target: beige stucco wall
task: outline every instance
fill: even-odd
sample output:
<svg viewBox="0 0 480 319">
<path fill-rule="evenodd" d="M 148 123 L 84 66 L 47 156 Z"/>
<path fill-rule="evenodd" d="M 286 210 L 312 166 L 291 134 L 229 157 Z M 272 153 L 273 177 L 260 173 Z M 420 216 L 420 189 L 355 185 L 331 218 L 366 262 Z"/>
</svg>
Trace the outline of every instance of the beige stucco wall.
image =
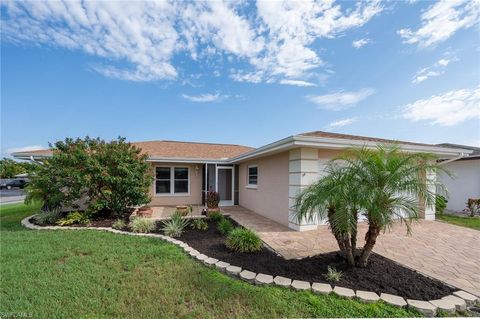
<svg viewBox="0 0 480 319">
<path fill-rule="evenodd" d="M 150 188 L 150 195 L 152 199 L 150 206 L 174 206 L 179 205 L 202 204 L 202 168 L 201 164 L 168 163 L 152 163 L 152 175 L 155 176 L 155 166 L 165 166 L 169 167 L 173 166 L 178 167 L 189 167 L 189 195 L 155 195 L 155 182 L 154 180 Z M 196 165 L 200 169 L 195 170 Z"/>
<path fill-rule="evenodd" d="M 284 225 L 288 225 L 289 173 L 289 152 L 282 153 L 242 163 L 239 166 L 239 204 L 244 207 L 273 220 Z M 258 184 L 256 189 L 247 188 L 247 169 L 248 165 L 258 165 Z"/>
</svg>

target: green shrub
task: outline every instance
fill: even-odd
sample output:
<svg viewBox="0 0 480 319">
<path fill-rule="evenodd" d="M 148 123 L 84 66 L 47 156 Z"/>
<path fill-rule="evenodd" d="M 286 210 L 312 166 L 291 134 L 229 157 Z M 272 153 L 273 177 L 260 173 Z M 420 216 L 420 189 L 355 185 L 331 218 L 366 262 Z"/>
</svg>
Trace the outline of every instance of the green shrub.
<svg viewBox="0 0 480 319">
<path fill-rule="evenodd" d="M 328 266 L 327 270 L 327 274 L 325 276 L 327 280 L 338 282 L 341 278 L 343 275 L 344 274 L 340 271 L 338 271 L 333 267 Z"/>
<path fill-rule="evenodd" d="M 217 230 L 223 235 L 227 235 L 232 231 L 234 227 L 230 220 L 223 218 L 218 223 Z"/>
<path fill-rule="evenodd" d="M 131 221 L 130 226 L 133 232 L 138 233 L 147 233 L 152 232 L 155 228 L 155 222 L 151 219 L 142 217 L 139 217 L 135 218 Z"/>
<path fill-rule="evenodd" d="M 237 227 L 231 231 L 227 238 L 226 245 L 229 249 L 239 252 L 253 252 L 260 251 L 262 247 L 262 242 L 258 235 L 253 231 L 248 229 Z"/>
<path fill-rule="evenodd" d="M 127 226 L 126 222 L 125 221 L 121 219 L 117 219 L 112 225 L 112 227 L 113 229 L 122 230 L 126 228 Z"/>
<path fill-rule="evenodd" d="M 208 213 L 208 218 L 213 221 L 218 222 L 223 219 L 224 219 L 224 216 L 219 212 L 216 211 Z"/>
<path fill-rule="evenodd" d="M 197 218 L 199 219 L 196 219 L 192 220 L 191 227 L 194 229 L 198 230 L 202 230 L 204 231 L 208 229 L 208 225 L 206 221 L 203 219 Z"/>
<path fill-rule="evenodd" d="M 188 225 L 189 221 L 182 216 L 182 215 L 178 213 L 174 213 L 171 217 L 170 220 L 164 222 L 164 227 L 163 225 L 162 229 L 165 235 L 172 237 L 177 237 L 181 236 L 184 230 Z"/>
<path fill-rule="evenodd" d="M 438 195 L 437 195 L 435 199 L 435 208 L 436 214 L 442 215 L 443 214 L 445 209 L 447 206 L 448 201 L 444 196 Z"/>
<path fill-rule="evenodd" d="M 75 224 L 89 224 L 90 220 L 86 215 L 81 213 L 82 212 L 75 211 L 74 212 L 70 212 L 65 218 L 59 219 L 56 223 L 61 226 L 67 226 Z"/>
<path fill-rule="evenodd" d="M 62 214 L 57 210 L 47 210 L 49 211 L 41 212 L 35 216 L 35 221 L 40 224 L 55 224 L 60 218 L 61 220 Z"/>
</svg>

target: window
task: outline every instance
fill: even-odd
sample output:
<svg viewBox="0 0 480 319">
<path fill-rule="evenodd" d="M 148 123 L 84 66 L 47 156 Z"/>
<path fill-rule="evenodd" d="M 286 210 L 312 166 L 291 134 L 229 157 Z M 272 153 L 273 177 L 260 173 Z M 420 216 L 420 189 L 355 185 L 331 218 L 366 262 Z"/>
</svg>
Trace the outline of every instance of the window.
<svg viewBox="0 0 480 319">
<path fill-rule="evenodd" d="M 258 167 L 255 165 L 251 165 L 253 166 L 248 166 L 248 186 L 257 186 L 258 182 Z"/>
<path fill-rule="evenodd" d="M 156 167 L 156 173 L 155 190 L 156 194 L 164 195 L 173 194 L 185 194 L 189 193 L 189 171 L 188 167 Z"/>
</svg>

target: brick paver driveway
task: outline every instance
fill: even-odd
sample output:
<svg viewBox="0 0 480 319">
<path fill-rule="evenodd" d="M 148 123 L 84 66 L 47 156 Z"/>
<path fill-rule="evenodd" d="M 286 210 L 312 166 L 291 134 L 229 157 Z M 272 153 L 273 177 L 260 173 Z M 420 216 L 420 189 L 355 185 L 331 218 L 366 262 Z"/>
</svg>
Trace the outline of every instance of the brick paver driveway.
<svg viewBox="0 0 480 319">
<path fill-rule="evenodd" d="M 480 231 L 436 221 L 419 221 L 413 225 L 411 234 L 407 236 L 405 226 L 397 224 L 389 231 L 379 236 L 374 251 L 384 256 L 432 277 L 474 294 L 480 297 Z M 292 231 L 285 226 L 279 224 L 239 206 L 225 208 L 226 212 L 230 213 L 232 218 L 244 226 L 256 230 L 265 243 L 284 257 L 288 259 L 293 258 L 300 258 L 338 250 L 336 241 L 327 226 L 321 226 L 317 230 L 301 232 Z M 358 244 L 363 245 L 367 225 L 361 224 L 359 232 Z"/>
</svg>

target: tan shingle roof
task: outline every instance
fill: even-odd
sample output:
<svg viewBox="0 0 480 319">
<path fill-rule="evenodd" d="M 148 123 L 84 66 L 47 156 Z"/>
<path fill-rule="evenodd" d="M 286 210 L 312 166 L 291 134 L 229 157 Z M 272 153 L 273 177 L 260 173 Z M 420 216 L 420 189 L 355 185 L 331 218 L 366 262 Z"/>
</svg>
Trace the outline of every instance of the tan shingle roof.
<svg viewBox="0 0 480 319">
<path fill-rule="evenodd" d="M 131 142 L 136 146 L 142 149 L 142 151 L 152 158 L 158 157 L 175 158 L 188 158 L 211 159 L 218 159 L 231 158 L 254 149 L 254 148 L 239 145 L 225 144 L 201 143 L 170 141 L 147 141 L 143 142 Z M 13 153 L 17 156 L 23 154 L 43 156 L 48 156 L 52 154 L 52 150 L 38 150 L 36 151 L 23 152 Z"/>
<path fill-rule="evenodd" d="M 346 139 L 364 141 L 368 142 L 389 143 L 398 143 L 411 145 L 428 146 L 436 146 L 432 144 L 419 143 L 404 141 L 387 139 L 377 138 L 362 136 L 344 134 L 319 131 L 313 131 L 299 134 L 297 135 L 303 136 L 314 137 L 325 138 Z"/>
</svg>

